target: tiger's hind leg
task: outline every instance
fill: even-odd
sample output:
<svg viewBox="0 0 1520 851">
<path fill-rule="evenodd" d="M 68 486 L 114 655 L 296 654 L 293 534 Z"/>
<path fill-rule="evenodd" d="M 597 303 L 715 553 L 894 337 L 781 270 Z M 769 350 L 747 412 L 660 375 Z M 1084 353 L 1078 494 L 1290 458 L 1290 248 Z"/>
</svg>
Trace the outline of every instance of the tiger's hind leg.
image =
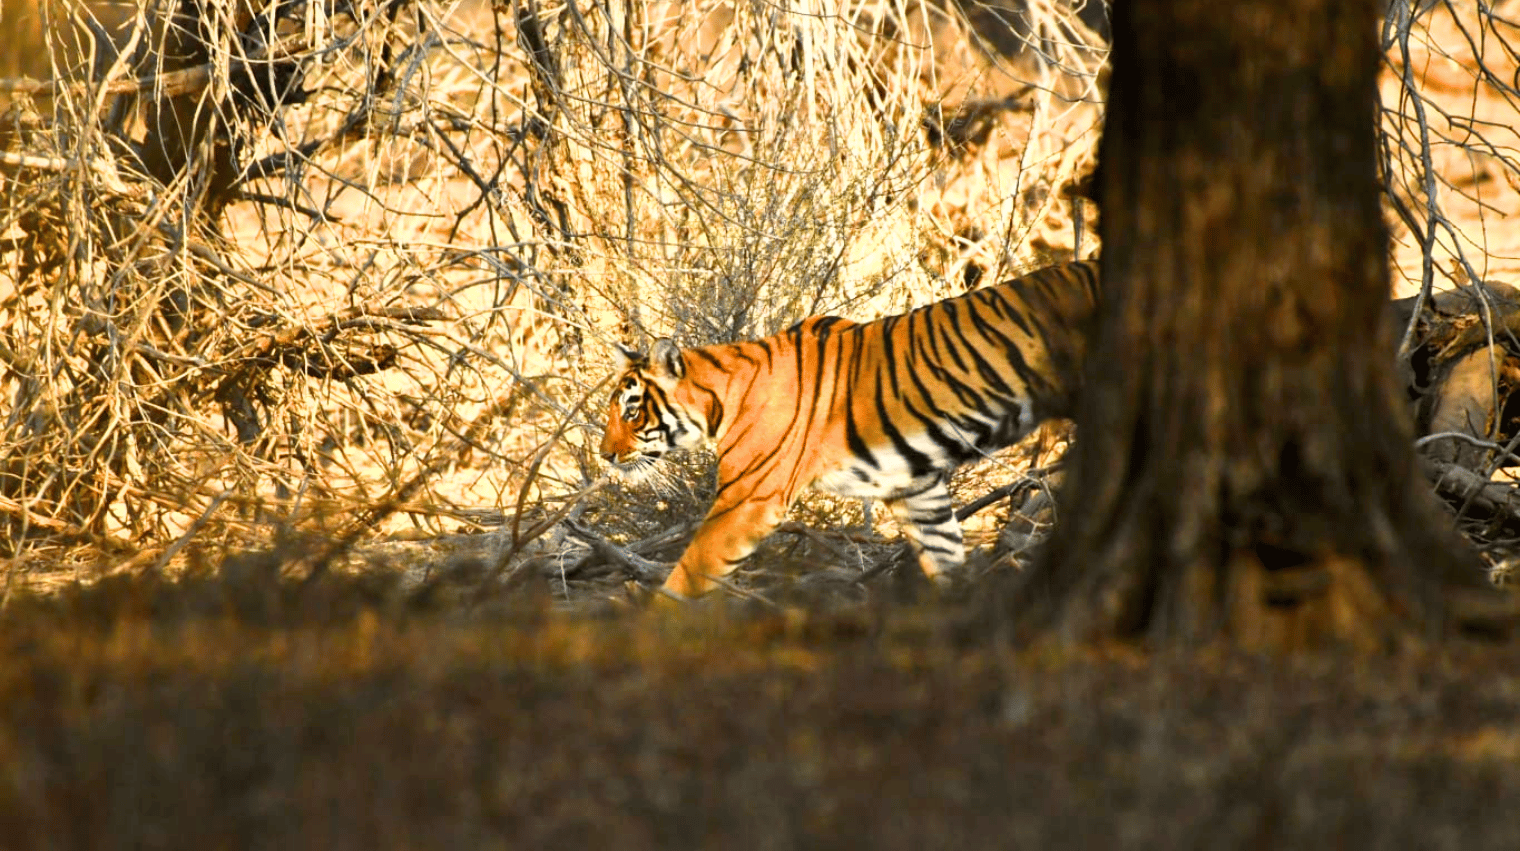
<svg viewBox="0 0 1520 851">
<path fill-rule="evenodd" d="M 951 575 L 965 563 L 965 553 L 961 527 L 955 516 L 950 494 L 944 480 L 937 480 L 922 490 L 885 500 L 886 504 L 912 545 L 920 566 L 926 576 L 939 585 L 948 584 Z"/>
</svg>

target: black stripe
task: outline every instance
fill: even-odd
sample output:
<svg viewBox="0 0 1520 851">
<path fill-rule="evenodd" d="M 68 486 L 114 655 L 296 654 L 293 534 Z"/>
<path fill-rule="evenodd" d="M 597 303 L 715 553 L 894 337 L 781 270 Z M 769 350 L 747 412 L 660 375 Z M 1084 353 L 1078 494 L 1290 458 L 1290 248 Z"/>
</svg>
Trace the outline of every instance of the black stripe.
<svg viewBox="0 0 1520 851">
<path fill-rule="evenodd" d="M 965 342 L 958 325 L 955 321 L 957 314 L 953 311 L 948 311 L 950 317 L 937 323 L 939 331 L 938 336 L 944 338 L 945 345 L 955 366 L 963 371 L 968 367 L 961 356 L 957 342 Z M 936 339 L 936 349 L 939 343 Z M 966 347 L 970 349 L 969 343 Z"/>
<path fill-rule="evenodd" d="M 702 359 L 712 366 L 721 370 L 726 370 L 729 366 L 713 353 L 710 347 L 701 347 L 686 350 L 687 354 Z"/>
<path fill-rule="evenodd" d="M 956 436 L 947 435 L 939 426 L 948 421 L 951 425 L 960 426 L 954 416 L 936 405 L 930 389 L 926 384 L 919 370 L 909 370 L 909 377 L 913 382 L 920 398 L 924 401 L 929 411 L 927 416 L 914 408 L 909 399 L 905 397 L 901 400 L 905 408 L 924 423 L 928 435 L 938 445 L 945 450 L 953 461 L 959 461 L 964 457 L 969 446 L 975 445 L 977 441 L 968 442 Z M 989 429 L 979 425 L 973 432 L 985 435 Z"/>
<path fill-rule="evenodd" d="M 955 373 L 935 360 L 926 360 L 926 365 L 941 380 L 946 383 L 962 402 L 980 412 L 992 416 L 994 412 L 980 392 L 979 386 L 961 381 Z M 955 345 L 956 341 L 965 342 L 957 327 L 945 321 L 937 322 L 938 336 L 945 338 L 945 348 L 950 352 L 956 368 L 962 373 L 966 372 L 968 367 Z M 970 345 L 966 344 L 967 352 L 974 351 Z"/>
<path fill-rule="evenodd" d="M 950 440 L 940 428 L 940 424 L 946 421 L 942 412 L 935 408 L 931 403 L 923 408 L 916 406 L 911 398 L 904 396 L 899 399 L 904 412 L 918 420 L 923 426 L 930 439 L 942 448 L 953 450 L 964 448 L 962 444 Z"/>
<path fill-rule="evenodd" d="M 955 551 L 954 547 L 939 546 L 931 544 L 920 539 L 919 544 L 920 548 L 925 551 L 947 555 L 952 555 Z"/>
<path fill-rule="evenodd" d="M 892 443 L 895 451 L 909 466 L 910 475 L 915 478 L 927 475 L 939 468 L 931 463 L 931 459 L 911 446 L 894 424 L 885 404 L 880 378 L 878 378 L 875 395 L 876 408 L 882 429 Z"/>
</svg>

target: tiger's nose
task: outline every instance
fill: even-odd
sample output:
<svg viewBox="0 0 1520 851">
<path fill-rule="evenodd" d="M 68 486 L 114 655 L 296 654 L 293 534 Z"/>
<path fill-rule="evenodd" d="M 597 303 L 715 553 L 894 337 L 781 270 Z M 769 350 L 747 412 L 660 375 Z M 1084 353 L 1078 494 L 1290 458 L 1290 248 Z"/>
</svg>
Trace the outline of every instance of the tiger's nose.
<svg viewBox="0 0 1520 851">
<path fill-rule="evenodd" d="M 614 463 L 617 458 L 617 453 L 610 451 L 603 451 L 599 454 L 606 463 Z"/>
</svg>

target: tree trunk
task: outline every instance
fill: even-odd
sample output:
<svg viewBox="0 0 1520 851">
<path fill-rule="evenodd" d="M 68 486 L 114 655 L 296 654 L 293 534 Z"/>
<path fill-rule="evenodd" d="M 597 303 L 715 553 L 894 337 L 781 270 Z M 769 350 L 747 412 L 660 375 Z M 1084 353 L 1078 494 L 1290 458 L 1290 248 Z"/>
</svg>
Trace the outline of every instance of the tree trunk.
<svg viewBox="0 0 1520 851">
<path fill-rule="evenodd" d="M 1100 157 L 1103 298 L 1078 416 L 1078 433 L 1061 520 L 1047 551 L 1011 592 L 1016 624 L 1078 638 L 1147 637 L 1165 644 L 1225 637 L 1251 646 L 1331 640 L 1378 647 L 1441 629 L 1445 615 L 1443 583 L 1482 584 L 1476 556 L 1447 524 L 1417 469 L 1407 408 L 1397 385 L 1389 314 L 1388 235 L 1381 213 L 1375 148 L 1376 0 L 1118 0 L 1116 7 L 1110 98 Z"/>
</svg>

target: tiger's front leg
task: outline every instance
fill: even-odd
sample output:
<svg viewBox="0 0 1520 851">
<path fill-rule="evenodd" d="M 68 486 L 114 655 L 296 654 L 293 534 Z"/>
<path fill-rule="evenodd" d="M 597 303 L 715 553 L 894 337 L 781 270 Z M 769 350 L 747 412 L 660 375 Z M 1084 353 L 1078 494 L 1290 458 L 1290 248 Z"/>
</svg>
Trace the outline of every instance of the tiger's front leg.
<svg viewBox="0 0 1520 851">
<path fill-rule="evenodd" d="M 664 590 L 685 598 L 699 597 L 714 589 L 717 585 L 711 578 L 721 578 L 734 570 L 782 520 L 789 506 L 789 500 L 767 500 L 756 499 L 727 504 L 721 501 L 714 506 L 662 586 Z"/>
<path fill-rule="evenodd" d="M 938 479 L 922 490 L 885 500 L 886 504 L 912 545 L 923 573 L 938 585 L 947 585 L 952 574 L 964 564 L 965 556 L 961 527 L 955 516 L 951 496 L 944 480 Z"/>
</svg>

